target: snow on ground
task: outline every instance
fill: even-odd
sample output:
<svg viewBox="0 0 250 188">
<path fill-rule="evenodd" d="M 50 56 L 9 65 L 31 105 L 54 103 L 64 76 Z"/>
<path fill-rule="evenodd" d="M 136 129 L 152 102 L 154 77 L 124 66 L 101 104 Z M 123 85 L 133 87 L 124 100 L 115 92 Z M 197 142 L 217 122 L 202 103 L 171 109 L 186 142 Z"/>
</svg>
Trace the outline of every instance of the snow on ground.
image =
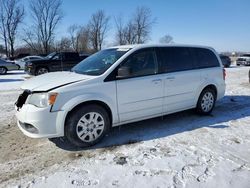
<svg viewBox="0 0 250 188">
<path fill-rule="evenodd" d="M 18 90 L 20 88 L 20 84 L 24 81 L 27 76 L 24 72 L 24 71 L 19 70 L 17 71 L 9 71 L 8 74 L 4 75 L 0 75 L 0 91 L 9 91 Z"/>
<path fill-rule="evenodd" d="M 56 140 L 52 143 L 46 139 L 32 139 L 25 136 L 18 130 L 15 121 L 13 104 L 17 98 L 19 92 L 18 88 L 26 75 L 20 72 L 11 73 L 0 77 L 0 155 L 0 187 L 118 187 L 174 187 L 178 188 L 185 187 L 249 187 L 250 183 L 250 85 L 248 81 L 248 73 L 249 67 L 233 67 L 227 69 L 227 83 L 226 96 L 218 102 L 211 116 L 197 116 L 192 110 L 152 119 L 115 128 L 111 132 L 100 144 L 92 148 L 86 149 L 73 148 L 66 143 Z"/>
</svg>

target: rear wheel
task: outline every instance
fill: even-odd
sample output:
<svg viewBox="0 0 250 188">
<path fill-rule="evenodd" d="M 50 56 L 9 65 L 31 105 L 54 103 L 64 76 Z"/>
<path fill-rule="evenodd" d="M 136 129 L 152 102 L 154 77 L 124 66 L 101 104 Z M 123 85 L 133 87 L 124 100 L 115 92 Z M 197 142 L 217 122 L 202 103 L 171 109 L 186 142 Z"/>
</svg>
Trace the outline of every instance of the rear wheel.
<svg viewBox="0 0 250 188">
<path fill-rule="evenodd" d="M 207 89 L 204 89 L 200 95 L 200 97 L 199 97 L 196 109 L 199 114 L 201 114 L 206 115 L 211 113 L 214 107 L 216 99 L 216 95 L 214 89 L 209 88 L 205 88 Z"/>
<path fill-rule="evenodd" d="M 110 126 L 110 120 L 108 114 L 105 109 L 100 106 L 96 105 L 86 105 L 79 108 L 78 108 L 69 114 L 69 116 L 66 121 L 65 128 L 65 135 L 70 142 L 75 145 L 81 147 L 85 147 L 94 145 L 100 141 L 104 136 L 107 132 Z"/>
<path fill-rule="evenodd" d="M 37 75 L 39 75 L 44 74 L 49 72 L 48 68 L 44 67 L 39 67 L 38 69 L 37 67 L 36 74 Z"/>
<path fill-rule="evenodd" d="M 3 75 L 7 73 L 7 68 L 3 67 L 0 67 L 0 75 Z"/>
</svg>

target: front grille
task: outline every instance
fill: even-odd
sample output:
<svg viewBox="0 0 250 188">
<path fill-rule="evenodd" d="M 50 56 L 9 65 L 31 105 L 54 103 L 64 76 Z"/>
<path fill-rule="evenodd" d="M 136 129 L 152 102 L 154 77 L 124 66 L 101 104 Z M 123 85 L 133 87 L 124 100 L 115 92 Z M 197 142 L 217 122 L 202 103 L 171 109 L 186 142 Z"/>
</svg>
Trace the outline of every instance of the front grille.
<svg viewBox="0 0 250 188">
<path fill-rule="evenodd" d="M 24 90 L 24 92 L 23 93 L 19 95 L 18 99 L 15 104 L 15 106 L 16 104 L 18 111 L 21 107 L 22 109 L 23 103 L 24 105 L 28 97 L 31 93 L 31 91 L 29 90 Z"/>
</svg>

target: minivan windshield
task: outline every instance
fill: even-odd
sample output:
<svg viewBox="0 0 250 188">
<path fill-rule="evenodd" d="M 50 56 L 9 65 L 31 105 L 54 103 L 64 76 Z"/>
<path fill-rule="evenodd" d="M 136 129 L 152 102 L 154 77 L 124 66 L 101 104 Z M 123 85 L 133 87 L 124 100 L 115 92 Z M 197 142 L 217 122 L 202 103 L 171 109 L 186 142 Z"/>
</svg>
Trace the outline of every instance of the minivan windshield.
<svg viewBox="0 0 250 188">
<path fill-rule="evenodd" d="M 72 68 L 72 71 L 77 73 L 82 74 L 97 76 L 102 74 L 111 66 L 122 56 L 127 52 L 129 51 L 129 49 L 121 48 L 111 48 L 113 49 L 108 49 L 100 51 L 90 56 L 82 61 L 78 64 Z"/>
</svg>

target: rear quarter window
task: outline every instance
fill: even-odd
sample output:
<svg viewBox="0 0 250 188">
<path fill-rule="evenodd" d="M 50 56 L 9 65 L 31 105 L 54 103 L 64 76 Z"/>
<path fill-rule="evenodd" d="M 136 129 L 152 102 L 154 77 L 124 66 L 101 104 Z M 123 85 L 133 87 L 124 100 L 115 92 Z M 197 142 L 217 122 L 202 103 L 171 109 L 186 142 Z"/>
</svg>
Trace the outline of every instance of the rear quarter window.
<svg viewBox="0 0 250 188">
<path fill-rule="evenodd" d="M 202 68 L 219 67 L 220 65 L 220 64 L 216 56 L 212 51 L 208 49 L 198 48 L 194 48 L 193 51 L 195 52 L 196 60 L 196 68 Z"/>
</svg>

